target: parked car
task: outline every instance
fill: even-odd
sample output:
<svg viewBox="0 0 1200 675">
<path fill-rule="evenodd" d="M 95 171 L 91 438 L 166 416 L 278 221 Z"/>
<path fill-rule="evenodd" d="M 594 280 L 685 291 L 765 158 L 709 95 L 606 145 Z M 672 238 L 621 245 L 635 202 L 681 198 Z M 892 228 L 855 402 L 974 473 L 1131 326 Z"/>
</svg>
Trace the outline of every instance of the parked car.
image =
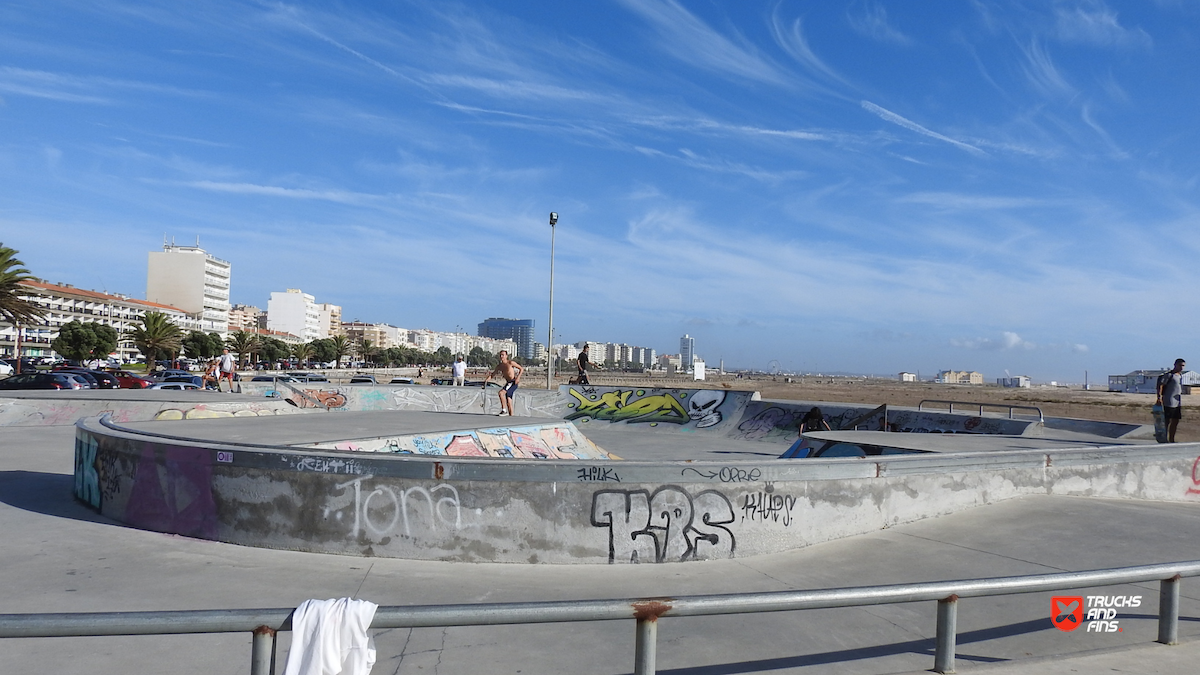
<svg viewBox="0 0 1200 675">
<path fill-rule="evenodd" d="M 104 371 L 75 367 L 69 367 L 61 366 L 54 369 L 54 372 L 69 372 L 84 375 L 86 379 L 95 380 L 95 388 L 104 389 L 116 389 L 121 388 L 119 379 L 114 375 Z"/>
<path fill-rule="evenodd" d="M 100 381 L 85 369 L 67 366 L 60 366 L 51 372 L 60 372 L 78 376 L 87 382 L 88 388 L 95 389 L 101 388 Z"/>
<path fill-rule="evenodd" d="M 82 389 L 83 385 L 70 374 L 49 372 L 29 372 L 13 375 L 0 381 L 0 389 L 21 390 L 57 390 Z"/>
<path fill-rule="evenodd" d="M 301 381 L 290 375 L 285 374 L 275 375 L 276 376 L 268 375 L 260 375 L 256 376 L 251 379 L 252 382 L 260 381 L 265 382 L 273 382 L 277 381 L 282 382 L 297 382 Z"/>
<path fill-rule="evenodd" d="M 157 381 L 164 381 L 166 378 L 174 376 L 190 376 L 191 374 L 189 371 L 177 369 L 167 369 L 153 372 L 150 377 Z"/>
<path fill-rule="evenodd" d="M 185 382 L 160 382 L 151 385 L 148 389 L 163 390 L 199 390 L 201 387 L 191 383 Z"/>
<path fill-rule="evenodd" d="M 299 382 L 312 382 L 327 383 L 330 381 L 323 375 L 310 373 L 294 372 L 289 374 Z"/>
<path fill-rule="evenodd" d="M 0 376 L 6 376 L 11 375 L 15 372 L 15 368 L 11 365 L 5 361 L 0 361 Z"/>
<path fill-rule="evenodd" d="M 196 385 L 197 388 L 204 388 L 204 381 L 201 376 L 188 374 L 190 375 L 174 375 L 163 379 L 160 383 L 190 383 Z"/>
<path fill-rule="evenodd" d="M 90 380 L 86 379 L 83 373 L 67 371 L 59 371 L 54 374 L 59 374 L 71 380 L 79 386 L 75 388 L 84 389 L 90 389 L 95 388 Z"/>
<path fill-rule="evenodd" d="M 389 383 L 390 384 L 411 385 L 415 384 L 414 378 L 402 377 L 393 377 Z"/>
<path fill-rule="evenodd" d="M 131 372 L 122 370 L 114 370 L 109 372 L 118 379 L 121 388 L 132 389 L 142 389 L 147 388 L 155 382 L 151 380 L 137 375 Z"/>
<path fill-rule="evenodd" d="M 349 384 L 377 384 L 376 378 L 372 375 L 359 374 L 351 377 Z"/>
</svg>

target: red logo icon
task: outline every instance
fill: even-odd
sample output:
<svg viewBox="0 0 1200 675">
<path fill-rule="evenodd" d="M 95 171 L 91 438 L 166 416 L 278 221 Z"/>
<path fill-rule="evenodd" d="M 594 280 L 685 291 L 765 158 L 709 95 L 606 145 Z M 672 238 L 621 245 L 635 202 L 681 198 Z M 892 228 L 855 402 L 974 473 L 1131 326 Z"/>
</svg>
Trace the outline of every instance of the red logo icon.
<svg viewBox="0 0 1200 675">
<path fill-rule="evenodd" d="M 1080 596 L 1053 596 L 1052 601 L 1052 608 L 1051 617 L 1053 625 L 1060 630 L 1069 632 L 1075 630 L 1082 624 L 1084 609 L 1084 598 Z"/>
</svg>

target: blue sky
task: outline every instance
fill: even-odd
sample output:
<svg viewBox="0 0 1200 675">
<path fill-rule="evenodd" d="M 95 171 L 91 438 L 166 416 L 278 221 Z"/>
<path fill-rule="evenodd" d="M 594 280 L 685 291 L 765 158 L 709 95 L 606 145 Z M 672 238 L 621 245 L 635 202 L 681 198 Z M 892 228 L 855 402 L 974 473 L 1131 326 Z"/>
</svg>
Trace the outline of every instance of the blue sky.
<svg viewBox="0 0 1200 675">
<path fill-rule="evenodd" d="M 959 369 L 1076 382 L 1186 358 L 1198 325 L 1192 308 L 1200 243 L 1200 141 L 1200 4 L 1186 0 L 1119 2 L 696 2 L 600 0 L 593 2 L 157 3 L 7 1 L 0 11 L 0 237 L 43 279 L 144 297 L 147 254 L 169 236 L 233 262 L 232 301 L 265 307 L 269 293 L 294 286 L 344 308 L 345 319 L 470 332 L 487 316 L 534 318 L 545 341 L 551 211 L 556 211 L 555 341 L 621 341 L 676 353 L 680 334 L 692 334 L 699 356 L 734 367 L 873 373 Z"/>
</svg>

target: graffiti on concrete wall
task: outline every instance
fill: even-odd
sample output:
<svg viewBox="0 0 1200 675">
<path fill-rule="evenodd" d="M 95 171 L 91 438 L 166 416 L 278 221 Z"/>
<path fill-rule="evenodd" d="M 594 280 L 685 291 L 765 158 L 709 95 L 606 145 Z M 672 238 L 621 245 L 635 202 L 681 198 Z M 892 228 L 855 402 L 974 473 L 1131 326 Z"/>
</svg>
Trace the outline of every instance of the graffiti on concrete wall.
<svg viewBox="0 0 1200 675">
<path fill-rule="evenodd" d="M 454 486 L 443 483 L 430 488 L 415 486 L 405 488 L 379 484 L 363 487 L 373 476 L 367 475 L 334 486 L 341 492 L 330 500 L 323 509 L 323 517 L 345 527 L 349 537 L 357 540 L 362 534 L 376 539 L 399 534 L 409 537 L 414 536 L 414 519 L 419 519 L 418 525 L 425 525 L 430 533 L 442 530 L 458 530 L 462 528 L 461 510 L 458 491 Z"/>
<path fill-rule="evenodd" d="M 732 531 L 726 527 L 737 519 L 732 505 L 725 495 L 715 490 L 705 490 L 693 495 L 681 487 L 668 485 L 657 489 L 652 493 L 646 489 L 596 491 L 593 496 L 590 522 L 595 527 L 608 529 L 609 563 L 682 561 L 733 557 L 736 547 L 736 541 Z"/>
<path fill-rule="evenodd" d="M 1191 478 L 1193 485 L 1187 489 L 1185 495 L 1200 495 L 1200 457 L 1198 457 L 1193 464 L 1191 474 Z"/>
<path fill-rule="evenodd" d="M 81 433 L 76 435 L 75 444 L 74 493 L 76 498 L 88 504 L 93 508 L 98 510 L 101 505 L 101 497 L 97 464 L 97 450 L 98 446 L 95 438 L 90 434 Z"/>
<path fill-rule="evenodd" d="M 609 455 L 589 440 L 571 425 L 561 424 L 467 430 L 428 434 L 418 434 L 305 445 L 311 448 L 355 451 L 464 457 L 519 459 L 610 459 Z"/>
<path fill-rule="evenodd" d="M 742 509 L 742 520 L 778 523 L 785 527 L 790 526 L 793 517 L 792 512 L 797 502 L 797 497 L 774 492 L 773 484 L 768 483 L 763 491 L 742 495 L 740 499 L 740 505 Z"/>
<path fill-rule="evenodd" d="M 281 414 L 290 414 L 292 410 L 273 408 L 254 408 L 254 407 L 231 410 L 210 407 L 204 404 L 200 404 L 192 407 L 183 407 L 163 409 L 152 418 L 157 421 L 169 420 L 214 419 L 240 417 L 266 417 Z M 118 422 L 123 421 L 114 417 L 114 421 Z"/>
<path fill-rule="evenodd" d="M 655 393 L 642 389 L 616 389 L 601 391 L 587 387 L 566 389 L 573 399 L 567 406 L 570 411 L 564 417 L 569 420 L 585 419 L 627 423 L 656 425 L 662 423 L 681 425 L 694 421 L 696 429 L 715 426 L 723 420 L 724 414 L 719 409 L 726 398 L 726 392 L 715 390 L 681 391 Z"/>
<path fill-rule="evenodd" d="M 216 505 L 212 492 L 212 451 L 206 448 L 167 447 L 161 448 L 147 445 L 143 450 L 138 460 L 126 501 L 122 519 L 136 526 L 153 530 L 211 539 L 215 537 L 217 525 Z"/>
</svg>

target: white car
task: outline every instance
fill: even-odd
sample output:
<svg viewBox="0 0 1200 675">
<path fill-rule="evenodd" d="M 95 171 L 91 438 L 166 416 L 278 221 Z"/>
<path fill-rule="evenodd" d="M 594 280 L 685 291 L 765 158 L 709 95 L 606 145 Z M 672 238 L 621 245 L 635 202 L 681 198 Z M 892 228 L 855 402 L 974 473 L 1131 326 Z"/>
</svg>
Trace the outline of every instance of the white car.
<svg viewBox="0 0 1200 675">
<path fill-rule="evenodd" d="M 179 382 L 166 382 L 164 383 L 157 383 L 146 388 L 148 389 L 171 390 L 198 390 L 201 388 L 193 383 Z"/>
<path fill-rule="evenodd" d="M 14 367 L 6 362 L 0 361 L 0 376 L 7 376 L 12 375 L 15 371 Z"/>
</svg>

